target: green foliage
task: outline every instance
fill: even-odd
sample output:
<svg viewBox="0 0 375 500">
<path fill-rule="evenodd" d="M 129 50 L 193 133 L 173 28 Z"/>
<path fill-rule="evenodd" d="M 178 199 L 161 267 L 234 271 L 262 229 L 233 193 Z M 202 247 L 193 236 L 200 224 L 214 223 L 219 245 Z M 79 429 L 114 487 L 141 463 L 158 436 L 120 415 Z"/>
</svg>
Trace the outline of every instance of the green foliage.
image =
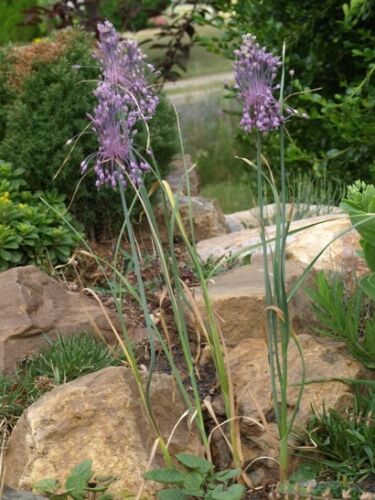
<svg viewBox="0 0 375 500">
<path fill-rule="evenodd" d="M 363 255 L 371 272 L 372 273 L 361 279 L 360 284 L 365 293 L 373 300 L 375 300 L 375 188 L 373 184 L 366 185 L 364 182 L 358 181 L 348 188 L 348 192 L 347 199 L 343 200 L 341 206 L 346 213 L 350 216 L 352 223 L 360 234 L 362 238 L 360 241 L 363 251 Z"/>
<path fill-rule="evenodd" d="M 11 427 L 16 421 L 25 409 L 40 397 L 40 395 L 54 386 L 62 384 L 109 366 L 121 365 L 121 357 L 116 357 L 110 353 L 107 347 L 88 334 L 77 334 L 67 338 L 60 337 L 53 341 L 48 341 L 49 345 L 41 349 L 39 353 L 26 361 L 20 369 L 12 376 L 7 376 L 0 374 L 0 419 L 5 419 Z"/>
<path fill-rule="evenodd" d="M 149 17 L 160 14 L 167 6 L 171 4 L 171 0 L 139 0 L 136 2 L 133 0 L 103 0 L 101 8 L 101 15 L 112 22 L 118 30 L 130 29 L 135 31 L 147 28 Z"/>
<path fill-rule="evenodd" d="M 31 40 L 39 35 L 39 30 L 37 26 L 23 26 L 22 24 L 24 20 L 23 10 L 35 5 L 36 0 L 2 0 L 0 3 L 0 45 L 11 42 L 25 42 Z"/>
<path fill-rule="evenodd" d="M 66 214 L 66 209 L 64 203 L 64 198 L 55 191 L 48 193 L 37 192 L 33 193 L 24 189 L 25 183 L 23 179 L 24 172 L 21 168 L 13 169 L 11 165 L 0 161 L 0 271 L 19 265 L 36 264 L 50 264 L 54 265 L 66 262 L 79 241 L 78 235 L 64 225 L 61 216 L 73 223 L 72 218 Z M 53 208 L 54 212 L 41 200 L 45 199 Z"/>
<path fill-rule="evenodd" d="M 309 295 L 313 302 L 313 307 L 320 324 L 317 330 L 321 335 L 329 336 L 338 340 L 344 341 L 350 353 L 359 360 L 367 367 L 371 369 L 375 369 L 375 316 L 371 309 L 371 305 L 365 302 L 361 288 L 357 288 L 352 295 L 348 294 L 341 279 L 337 278 L 329 281 L 323 272 L 318 272 L 316 279 L 316 288 L 308 291 Z"/>
<path fill-rule="evenodd" d="M 52 499 L 64 499 L 83 500 L 86 498 L 93 498 L 94 493 L 96 500 L 109 500 L 113 497 L 105 492 L 115 478 L 95 478 L 92 469 L 92 460 L 86 460 L 72 469 L 65 483 L 65 491 L 57 493 L 60 488 L 60 482 L 55 479 L 46 479 L 38 481 L 33 484 L 33 489 L 43 494 Z"/>
<path fill-rule="evenodd" d="M 342 481 L 317 481 L 314 479 L 301 482 L 289 482 L 278 487 L 278 497 L 287 499 L 292 498 L 308 498 L 315 499 L 327 498 L 332 499 L 361 500 L 366 493 L 364 491 L 359 485 L 349 485 Z"/>
<path fill-rule="evenodd" d="M 375 392 L 371 391 L 365 394 L 356 394 L 352 408 L 350 408 L 343 413 L 331 409 L 327 412 L 324 408 L 320 414 L 315 412 L 307 427 L 305 437 L 308 442 L 312 442 L 321 456 L 318 461 L 322 473 L 333 472 L 337 478 L 341 480 L 345 479 L 350 483 L 363 481 L 371 475 L 375 474 L 375 424 L 374 420 L 375 410 Z"/>
<path fill-rule="evenodd" d="M 25 178 L 31 190 L 48 190 L 52 186 L 67 197 L 72 212 L 91 236 L 106 235 L 122 224 L 122 211 L 119 196 L 110 189 L 97 190 L 93 171 L 83 178 L 80 172 L 80 163 L 97 149 L 97 138 L 87 128 L 88 123 L 87 116 L 97 104 L 93 92 L 99 72 L 92 55 L 93 46 L 90 37 L 79 31 L 67 32 L 71 37 L 66 44 L 63 51 L 52 59 L 35 58 L 30 73 L 25 75 L 20 90 L 6 102 L 6 123 L 5 130 L 1 131 L 1 115 L 0 119 L 0 140 L 3 134 L 3 140 L 0 144 L 0 158 L 4 158 L 25 170 Z M 154 155 L 163 175 L 166 171 L 171 158 L 177 149 L 174 111 L 162 94 L 161 101 L 156 114 L 150 123 L 151 143 Z M 144 154 L 146 143 L 146 133 L 142 129 L 138 135 L 137 150 Z M 85 131 L 78 141 L 66 146 L 67 141 L 75 137 Z M 0 81 L 0 100 L 2 94 Z M 146 184 L 149 178 L 146 174 Z"/>
<path fill-rule="evenodd" d="M 187 454 L 181 453 L 176 455 L 176 459 L 184 466 L 185 470 L 180 470 L 176 468 L 170 468 L 158 469 L 146 472 L 143 476 L 147 479 L 166 484 L 171 486 L 171 488 L 163 489 L 156 494 L 159 500 L 186 500 L 189 498 L 203 498 L 207 500 L 239 500 L 244 497 L 245 490 L 244 486 L 237 484 L 229 484 L 232 480 L 238 477 L 240 473 L 240 469 L 230 469 L 214 473 L 214 466 L 208 461 L 203 458 Z"/>
<path fill-rule="evenodd" d="M 208 48 L 233 58 L 233 49 L 239 45 L 242 34 L 249 32 L 256 34 L 261 43 L 274 48 L 278 53 L 285 39 L 287 50 L 286 67 L 294 71 L 295 79 L 287 81 L 286 93 L 303 92 L 288 100 L 293 107 L 308 114 L 309 120 L 293 118 L 287 122 L 292 140 L 286 150 L 286 160 L 295 171 L 311 168 L 315 174 L 352 182 L 359 177 L 369 182 L 375 169 L 375 147 L 373 139 L 375 126 L 375 85 L 374 81 L 375 61 L 375 33 L 372 27 L 375 21 L 375 12 L 372 0 L 361 0 L 344 5 L 343 0 L 329 0 L 325 2 L 284 0 L 281 7 L 279 0 L 240 0 L 234 5 L 223 0 L 214 0 L 213 5 L 216 13 L 210 23 L 224 31 L 224 37 L 203 40 Z M 266 139 L 266 153 L 272 164 L 277 164 L 278 143 L 272 135 Z M 231 12 L 230 19 L 222 15 Z"/>
</svg>

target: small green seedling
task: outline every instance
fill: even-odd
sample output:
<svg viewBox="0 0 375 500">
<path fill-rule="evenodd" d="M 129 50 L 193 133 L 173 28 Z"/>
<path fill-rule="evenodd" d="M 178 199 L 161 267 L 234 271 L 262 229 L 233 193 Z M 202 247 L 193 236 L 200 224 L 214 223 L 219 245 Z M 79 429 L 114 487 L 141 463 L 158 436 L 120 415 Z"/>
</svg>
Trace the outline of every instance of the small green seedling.
<svg viewBox="0 0 375 500">
<path fill-rule="evenodd" d="M 57 493 L 60 488 L 60 482 L 56 479 L 43 479 L 33 484 L 33 489 L 45 495 L 52 500 L 63 500 L 67 499 L 80 500 L 84 500 L 91 494 L 90 498 L 98 500 L 111 500 L 112 496 L 106 492 L 109 486 L 114 479 L 113 477 L 95 477 L 92 468 L 92 460 L 86 460 L 73 468 L 65 483 L 65 492 Z"/>
<path fill-rule="evenodd" d="M 184 470 L 173 468 L 167 468 L 157 469 L 149 471 L 144 474 L 144 478 L 168 485 L 168 487 L 159 491 L 156 496 L 160 500 L 186 500 L 189 498 L 201 498 L 207 500 L 239 500 L 243 498 L 245 493 L 245 486 L 238 484 L 229 484 L 241 473 L 240 469 L 230 469 L 218 472 L 214 472 L 214 467 L 211 462 L 203 458 L 187 454 L 181 453 L 176 455 L 176 459 L 184 466 Z"/>
</svg>

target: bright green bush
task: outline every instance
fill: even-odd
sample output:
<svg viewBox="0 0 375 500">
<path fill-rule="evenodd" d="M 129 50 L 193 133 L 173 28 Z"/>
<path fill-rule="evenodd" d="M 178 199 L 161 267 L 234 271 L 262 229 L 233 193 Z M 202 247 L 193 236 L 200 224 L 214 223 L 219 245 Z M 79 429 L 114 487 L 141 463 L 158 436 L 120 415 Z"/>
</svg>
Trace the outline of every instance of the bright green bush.
<svg viewBox="0 0 375 500">
<path fill-rule="evenodd" d="M 72 223 L 71 217 L 67 215 L 63 197 L 55 192 L 45 193 L 32 193 L 24 189 L 25 183 L 22 179 L 23 175 L 23 169 L 13 169 L 10 164 L 0 162 L 0 271 L 19 265 L 49 263 L 54 265 L 60 263 L 66 262 L 79 240 L 78 236 L 71 230 L 64 226 L 60 213 Z M 42 196 L 55 210 L 50 209 L 41 199 Z"/>
<path fill-rule="evenodd" d="M 0 156 L 25 170 L 25 178 L 31 190 L 49 190 L 53 187 L 66 196 L 73 215 L 83 224 L 90 237 L 108 235 L 122 223 L 122 210 L 119 198 L 113 190 L 104 188 L 97 191 L 93 172 L 82 179 L 80 165 L 83 160 L 97 149 L 97 139 L 89 129 L 82 135 L 70 154 L 71 146 L 66 146 L 67 141 L 81 133 L 88 125 L 87 113 L 91 113 L 96 104 L 93 92 L 99 72 L 92 54 L 93 47 L 91 38 L 83 32 L 67 32 L 58 34 L 53 51 L 46 43 L 45 54 L 40 53 L 35 57 L 29 72 L 23 75 L 15 96 L 11 94 L 6 106 L 5 128 L 0 146 Z M 149 124 L 151 133 L 151 143 L 154 155 L 160 167 L 161 173 L 165 173 L 171 158 L 177 150 L 177 144 L 174 111 L 162 94 L 161 99 L 156 115 Z M 137 150 L 144 153 L 146 142 L 146 133 L 141 130 L 137 137 Z M 8 88 L 13 81 L 20 82 L 20 75 L 13 76 L 11 70 L 8 79 Z M 18 63 L 13 61 L 15 55 L 10 54 L 9 58 L 13 64 L 13 71 L 20 71 Z M 62 166 L 68 155 L 68 161 Z"/>
</svg>

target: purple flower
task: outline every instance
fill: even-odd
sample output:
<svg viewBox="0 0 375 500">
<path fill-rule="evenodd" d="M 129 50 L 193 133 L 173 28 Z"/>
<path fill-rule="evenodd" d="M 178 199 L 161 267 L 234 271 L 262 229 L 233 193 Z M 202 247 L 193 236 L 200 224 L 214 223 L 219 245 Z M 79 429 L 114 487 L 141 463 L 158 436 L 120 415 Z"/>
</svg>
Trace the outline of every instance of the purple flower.
<svg viewBox="0 0 375 500">
<path fill-rule="evenodd" d="M 252 35 L 248 34 L 243 36 L 243 41 L 240 49 L 235 51 L 236 60 L 234 66 L 236 87 L 243 105 L 243 113 L 241 123 L 241 128 L 248 132 L 255 128 L 262 132 L 266 132 L 276 128 L 282 123 L 283 119 L 281 115 L 280 104 L 273 96 L 273 82 L 276 76 L 277 70 L 281 63 L 279 58 L 269 53 L 256 42 L 256 37 Z"/>
<path fill-rule="evenodd" d="M 87 170 L 89 162 L 95 158 L 95 171 L 97 176 L 96 187 L 107 185 L 114 188 L 120 183 L 125 186 L 127 177 L 138 186 L 141 182 L 143 173 L 151 167 L 142 159 L 133 146 L 133 139 L 137 132 L 136 125 L 142 121 L 146 122 L 152 118 L 156 110 L 158 99 L 149 88 L 147 81 L 146 72 L 152 73 L 155 69 L 150 65 L 145 63 L 145 57 L 135 41 L 129 40 L 121 41 L 112 24 L 107 21 L 98 25 L 99 37 L 98 50 L 95 56 L 100 62 L 102 71 L 102 78 L 94 92 L 98 100 L 98 105 L 90 119 L 99 141 L 99 150 L 87 158 L 81 165 L 82 173 Z"/>
</svg>

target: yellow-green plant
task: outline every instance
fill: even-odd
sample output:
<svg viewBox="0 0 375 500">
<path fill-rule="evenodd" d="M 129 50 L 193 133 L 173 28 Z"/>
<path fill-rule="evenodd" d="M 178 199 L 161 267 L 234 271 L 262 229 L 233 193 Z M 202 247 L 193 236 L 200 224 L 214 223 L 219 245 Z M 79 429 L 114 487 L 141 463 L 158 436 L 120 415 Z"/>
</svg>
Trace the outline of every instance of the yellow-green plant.
<svg viewBox="0 0 375 500">
<path fill-rule="evenodd" d="M 47 193 L 32 193 L 24 188 L 26 183 L 22 180 L 23 170 L 14 168 L 9 164 L 0 161 L 0 271 L 19 265 L 36 264 L 57 264 L 66 262 L 79 242 L 79 238 L 76 233 L 65 226 L 56 212 L 63 214 L 73 223 L 72 217 L 67 215 L 63 197 L 54 191 Z M 47 207 L 41 200 L 41 196 L 47 199 L 50 204 L 54 207 L 55 211 Z"/>
</svg>

